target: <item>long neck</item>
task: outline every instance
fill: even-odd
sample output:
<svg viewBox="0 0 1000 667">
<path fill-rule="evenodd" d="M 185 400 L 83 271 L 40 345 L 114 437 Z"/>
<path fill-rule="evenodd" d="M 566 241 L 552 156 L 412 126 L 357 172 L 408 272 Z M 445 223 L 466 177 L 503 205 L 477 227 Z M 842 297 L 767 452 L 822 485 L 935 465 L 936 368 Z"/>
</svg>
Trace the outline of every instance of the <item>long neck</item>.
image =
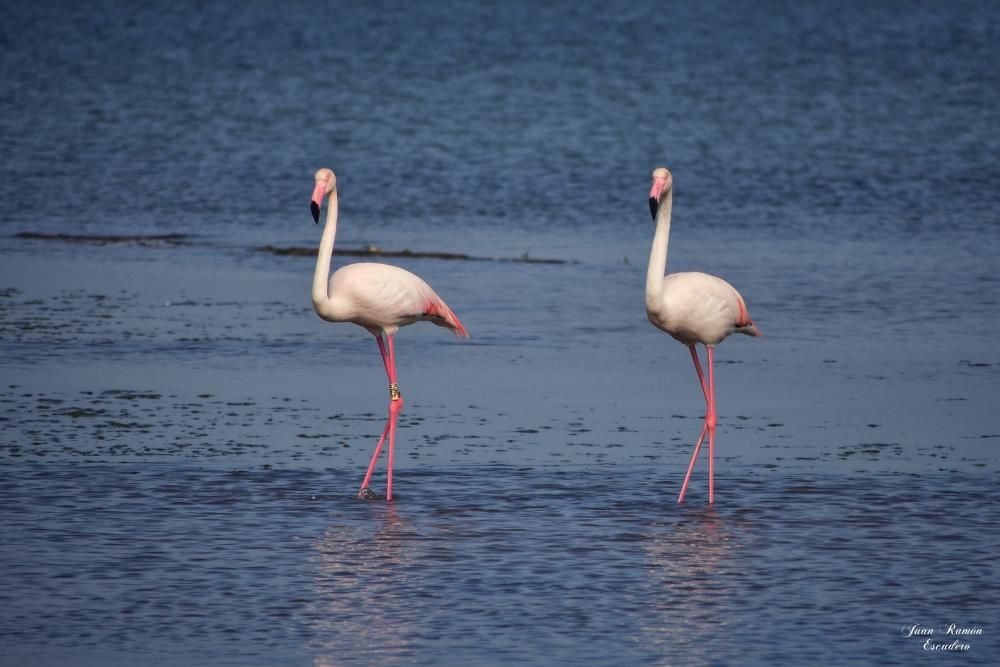
<svg viewBox="0 0 1000 667">
<path fill-rule="evenodd" d="M 327 306 L 330 299 L 328 288 L 331 259 L 335 242 L 338 214 L 338 199 L 335 187 L 328 197 L 327 217 L 319 247 L 312 288 L 312 300 L 318 312 L 322 306 Z"/>
<path fill-rule="evenodd" d="M 666 198 L 659 207 L 656 218 L 656 229 L 652 244 L 647 272 L 646 291 L 647 309 L 651 303 L 659 303 L 663 287 L 663 281 L 666 269 L 668 246 L 672 207 L 672 188 L 667 194 Z"/>
</svg>

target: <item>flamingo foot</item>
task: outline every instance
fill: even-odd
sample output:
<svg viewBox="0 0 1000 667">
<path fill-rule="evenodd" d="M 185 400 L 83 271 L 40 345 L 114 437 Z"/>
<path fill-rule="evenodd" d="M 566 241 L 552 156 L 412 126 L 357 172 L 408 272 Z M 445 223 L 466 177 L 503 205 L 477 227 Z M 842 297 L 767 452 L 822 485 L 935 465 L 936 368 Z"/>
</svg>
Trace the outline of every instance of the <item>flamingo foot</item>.
<svg viewBox="0 0 1000 667">
<path fill-rule="evenodd" d="M 377 494 L 368 487 L 364 487 L 358 492 L 357 498 L 361 500 L 373 500 L 377 499 Z"/>
</svg>

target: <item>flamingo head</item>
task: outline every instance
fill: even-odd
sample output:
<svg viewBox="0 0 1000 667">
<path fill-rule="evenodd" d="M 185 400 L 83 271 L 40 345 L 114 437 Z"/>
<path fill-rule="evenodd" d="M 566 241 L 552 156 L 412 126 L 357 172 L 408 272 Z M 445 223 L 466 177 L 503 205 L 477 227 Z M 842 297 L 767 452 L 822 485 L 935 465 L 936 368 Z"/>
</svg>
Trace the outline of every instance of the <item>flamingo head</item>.
<svg viewBox="0 0 1000 667">
<path fill-rule="evenodd" d="M 315 186 L 312 194 L 311 203 L 311 210 L 314 221 L 318 224 L 321 207 L 324 200 L 336 187 L 336 177 L 333 171 L 327 168 L 320 168 L 315 175 Z"/>
<path fill-rule="evenodd" d="M 652 217 L 655 219 L 662 198 L 672 190 L 672 176 L 669 170 L 660 166 L 652 172 L 653 184 L 649 196 L 649 206 Z"/>
</svg>

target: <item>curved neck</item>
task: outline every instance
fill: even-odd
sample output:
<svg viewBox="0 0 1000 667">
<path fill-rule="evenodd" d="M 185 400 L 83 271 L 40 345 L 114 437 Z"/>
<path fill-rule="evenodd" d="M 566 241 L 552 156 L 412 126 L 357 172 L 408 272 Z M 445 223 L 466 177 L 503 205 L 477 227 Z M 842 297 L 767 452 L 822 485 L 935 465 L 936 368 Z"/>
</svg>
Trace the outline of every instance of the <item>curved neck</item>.
<svg viewBox="0 0 1000 667">
<path fill-rule="evenodd" d="M 666 270 L 668 246 L 672 208 L 672 188 L 667 194 L 665 199 L 658 208 L 656 219 L 656 229 L 652 244 L 647 272 L 646 291 L 647 302 L 654 300 L 658 301 L 661 295 L 663 286 L 663 280 Z"/>
<path fill-rule="evenodd" d="M 328 208 L 327 217 L 319 247 L 312 288 L 312 300 L 317 309 L 329 301 L 328 287 L 331 261 L 336 234 L 338 215 L 338 201 L 336 187 L 328 197 Z"/>
</svg>

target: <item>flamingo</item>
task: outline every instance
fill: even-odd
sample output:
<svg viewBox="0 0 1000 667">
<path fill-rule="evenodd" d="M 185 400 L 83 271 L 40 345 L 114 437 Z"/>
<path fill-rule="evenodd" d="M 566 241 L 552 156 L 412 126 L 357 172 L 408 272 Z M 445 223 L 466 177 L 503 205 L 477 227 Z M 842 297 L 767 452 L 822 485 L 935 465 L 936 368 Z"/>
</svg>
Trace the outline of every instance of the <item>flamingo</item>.
<svg viewBox="0 0 1000 667">
<path fill-rule="evenodd" d="M 375 337 L 389 381 L 389 401 L 387 422 L 379 439 L 358 494 L 359 498 L 368 500 L 376 497 L 369 484 L 384 443 L 388 435 L 387 487 L 386 500 L 392 501 L 392 488 L 396 422 L 404 403 L 397 380 L 394 338 L 400 327 L 424 320 L 451 330 L 458 336 L 468 337 L 468 332 L 450 308 L 425 281 L 410 272 L 398 267 L 379 263 L 355 263 L 344 266 L 329 276 L 338 218 L 338 202 L 335 173 L 324 167 L 317 171 L 311 201 L 312 216 L 317 224 L 324 199 L 328 200 L 327 217 L 320 243 L 312 287 L 312 303 L 319 317 L 330 322 L 351 322 L 365 328 Z"/>
<path fill-rule="evenodd" d="M 656 224 L 647 273 L 645 300 L 647 315 L 652 324 L 689 348 L 707 406 L 704 422 L 690 461 L 677 502 L 682 502 L 696 461 L 706 435 L 709 441 L 709 504 L 714 503 L 714 458 L 715 432 L 717 420 L 714 379 L 714 348 L 732 333 L 739 333 L 754 337 L 762 335 L 755 327 L 743 298 L 738 291 L 722 278 L 699 272 L 682 272 L 665 275 L 672 208 L 672 174 L 661 166 L 652 172 L 653 183 L 649 196 L 649 207 Z M 696 347 L 699 342 L 707 349 L 708 380 L 707 384 Z"/>
</svg>

